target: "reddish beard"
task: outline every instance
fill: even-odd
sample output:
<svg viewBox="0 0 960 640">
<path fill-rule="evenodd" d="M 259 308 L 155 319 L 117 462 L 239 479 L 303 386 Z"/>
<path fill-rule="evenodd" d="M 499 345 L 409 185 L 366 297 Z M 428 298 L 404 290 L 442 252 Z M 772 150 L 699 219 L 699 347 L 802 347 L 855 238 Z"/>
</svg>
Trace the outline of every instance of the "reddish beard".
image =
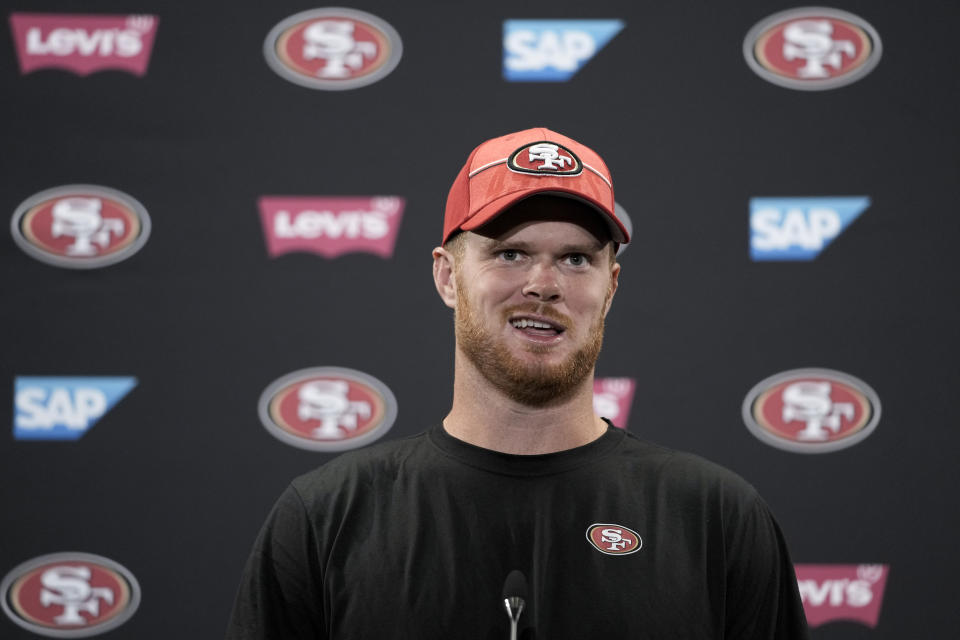
<svg viewBox="0 0 960 640">
<path fill-rule="evenodd" d="M 541 407 L 558 404 L 569 398 L 592 372 L 601 349 L 604 326 L 604 313 L 600 313 L 590 328 L 586 343 L 563 361 L 555 364 L 536 361 L 528 362 L 514 356 L 498 336 L 492 334 L 483 325 L 476 310 L 458 281 L 457 286 L 457 305 L 455 313 L 455 332 L 458 347 L 473 364 L 485 379 L 506 396 L 523 405 Z M 507 323 L 511 314 L 526 311 L 557 320 L 570 332 L 574 329 L 572 320 L 544 305 L 525 305 L 504 310 L 502 322 Z M 551 348 L 546 345 L 529 344 L 524 348 L 531 354 L 547 354 Z"/>
</svg>

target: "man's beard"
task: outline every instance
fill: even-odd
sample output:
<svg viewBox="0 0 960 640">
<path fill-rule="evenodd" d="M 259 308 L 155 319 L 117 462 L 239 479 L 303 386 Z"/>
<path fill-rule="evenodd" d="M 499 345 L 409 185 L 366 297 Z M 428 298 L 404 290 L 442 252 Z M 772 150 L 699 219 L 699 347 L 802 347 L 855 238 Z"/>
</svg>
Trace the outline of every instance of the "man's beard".
<svg viewBox="0 0 960 640">
<path fill-rule="evenodd" d="M 604 326 L 604 314 L 600 313 L 588 332 L 587 342 L 562 362 L 550 365 L 540 362 L 527 363 L 513 355 L 499 337 L 487 332 L 462 286 L 457 282 L 457 306 L 455 314 L 455 330 L 457 345 L 483 376 L 496 388 L 514 401 L 527 406 L 542 407 L 560 403 L 568 398 L 592 372 L 601 349 Z M 506 324 L 511 315 L 526 312 L 551 318 L 563 324 L 566 332 L 574 329 L 572 320 L 543 304 L 516 305 L 505 310 L 501 320 Z M 523 348 L 531 354 L 548 354 L 551 346 L 532 343 Z"/>
</svg>

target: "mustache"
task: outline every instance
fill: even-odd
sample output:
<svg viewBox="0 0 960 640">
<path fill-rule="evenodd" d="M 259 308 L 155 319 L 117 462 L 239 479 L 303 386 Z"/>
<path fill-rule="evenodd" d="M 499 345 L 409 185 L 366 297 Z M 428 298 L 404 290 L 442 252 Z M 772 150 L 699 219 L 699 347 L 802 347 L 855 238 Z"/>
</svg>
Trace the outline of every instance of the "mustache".
<svg viewBox="0 0 960 640">
<path fill-rule="evenodd" d="M 563 327 L 568 329 L 572 327 L 574 323 L 570 317 L 557 311 L 551 306 L 545 303 L 527 303 L 514 305 L 506 308 L 503 313 L 504 320 L 508 321 L 511 316 L 527 314 L 539 316 L 555 322 Z"/>
</svg>

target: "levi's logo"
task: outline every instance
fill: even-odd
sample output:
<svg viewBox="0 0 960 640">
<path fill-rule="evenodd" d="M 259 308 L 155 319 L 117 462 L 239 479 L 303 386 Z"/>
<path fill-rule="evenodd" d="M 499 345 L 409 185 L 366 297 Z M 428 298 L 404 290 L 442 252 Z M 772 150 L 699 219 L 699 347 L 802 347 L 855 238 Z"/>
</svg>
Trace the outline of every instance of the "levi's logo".
<svg viewBox="0 0 960 640">
<path fill-rule="evenodd" d="M 509 157 L 507 165 L 510 170 L 518 173 L 535 174 L 563 175 L 576 176 L 582 172 L 583 166 L 580 160 L 572 151 L 561 145 L 550 141 L 543 141 L 525 145 L 516 151 Z"/>
<path fill-rule="evenodd" d="M 586 537 L 593 547 L 602 553 L 609 555 L 625 555 L 634 553 L 642 547 L 642 540 L 638 533 L 622 525 L 597 523 L 590 526 L 586 532 Z"/>
<path fill-rule="evenodd" d="M 594 382 L 593 401 L 594 412 L 599 416 L 607 418 L 617 427 L 626 429 L 635 389 L 635 381 L 630 378 L 596 378 Z"/>
<path fill-rule="evenodd" d="M 795 566 L 799 590 L 809 626 L 815 627 L 829 622 L 843 620 L 858 622 L 872 628 L 877 626 L 889 570 L 889 565 L 812 565 L 800 564 Z"/>
<path fill-rule="evenodd" d="M 10 21 L 22 75 L 43 68 L 57 68 L 73 72 L 82 76 L 105 69 L 123 70 L 138 76 L 145 75 L 151 54 L 159 17 L 151 15 L 90 15 L 11 13 Z"/>
<path fill-rule="evenodd" d="M 260 212 L 270 258 L 290 252 L 299 251 L 311 252 L 330 258 L 349 252 L 366 252 L 389 258 L 393 253 L 405 203 L 401 197 L 304 197 L 264 196 L 259 199 Z"/>
</svg>

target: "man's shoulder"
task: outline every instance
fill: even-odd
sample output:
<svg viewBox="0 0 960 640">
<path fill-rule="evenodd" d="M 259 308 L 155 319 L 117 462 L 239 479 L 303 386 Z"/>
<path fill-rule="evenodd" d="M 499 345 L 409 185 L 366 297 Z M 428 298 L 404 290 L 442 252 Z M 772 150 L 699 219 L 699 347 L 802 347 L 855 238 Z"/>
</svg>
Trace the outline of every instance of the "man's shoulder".
<svg viewBox="0 0 960 640">
<path fill-rule="evenodd" d="M 302 496 L 326 487 L 334 488 L 360 484 L 378 484 L 383 481 L 394 479 L 402 468 L 413 459 L 418 463 L 422 461 L 427 445 L 427 431 L 403 438 L 379 442 L 363 448 L 343 452 L 320 466 L 295 478 L 291 484 Z"/>
<path fill-rule="evenodd" d="M 624 449 L 628 455 L 633 454 L 647 466 L 655 477 L 657 482 L 668 488 L 689 492 L 704 492 L 715 495 L 719 494 L 730 497 L 736 496 L 741 499 L 752 500 L 757 497 L 756 489 L 738 473 L 724 466 L 697 454 L 674 449 L 644 440 L 628 432 Z"/>
</svg>

